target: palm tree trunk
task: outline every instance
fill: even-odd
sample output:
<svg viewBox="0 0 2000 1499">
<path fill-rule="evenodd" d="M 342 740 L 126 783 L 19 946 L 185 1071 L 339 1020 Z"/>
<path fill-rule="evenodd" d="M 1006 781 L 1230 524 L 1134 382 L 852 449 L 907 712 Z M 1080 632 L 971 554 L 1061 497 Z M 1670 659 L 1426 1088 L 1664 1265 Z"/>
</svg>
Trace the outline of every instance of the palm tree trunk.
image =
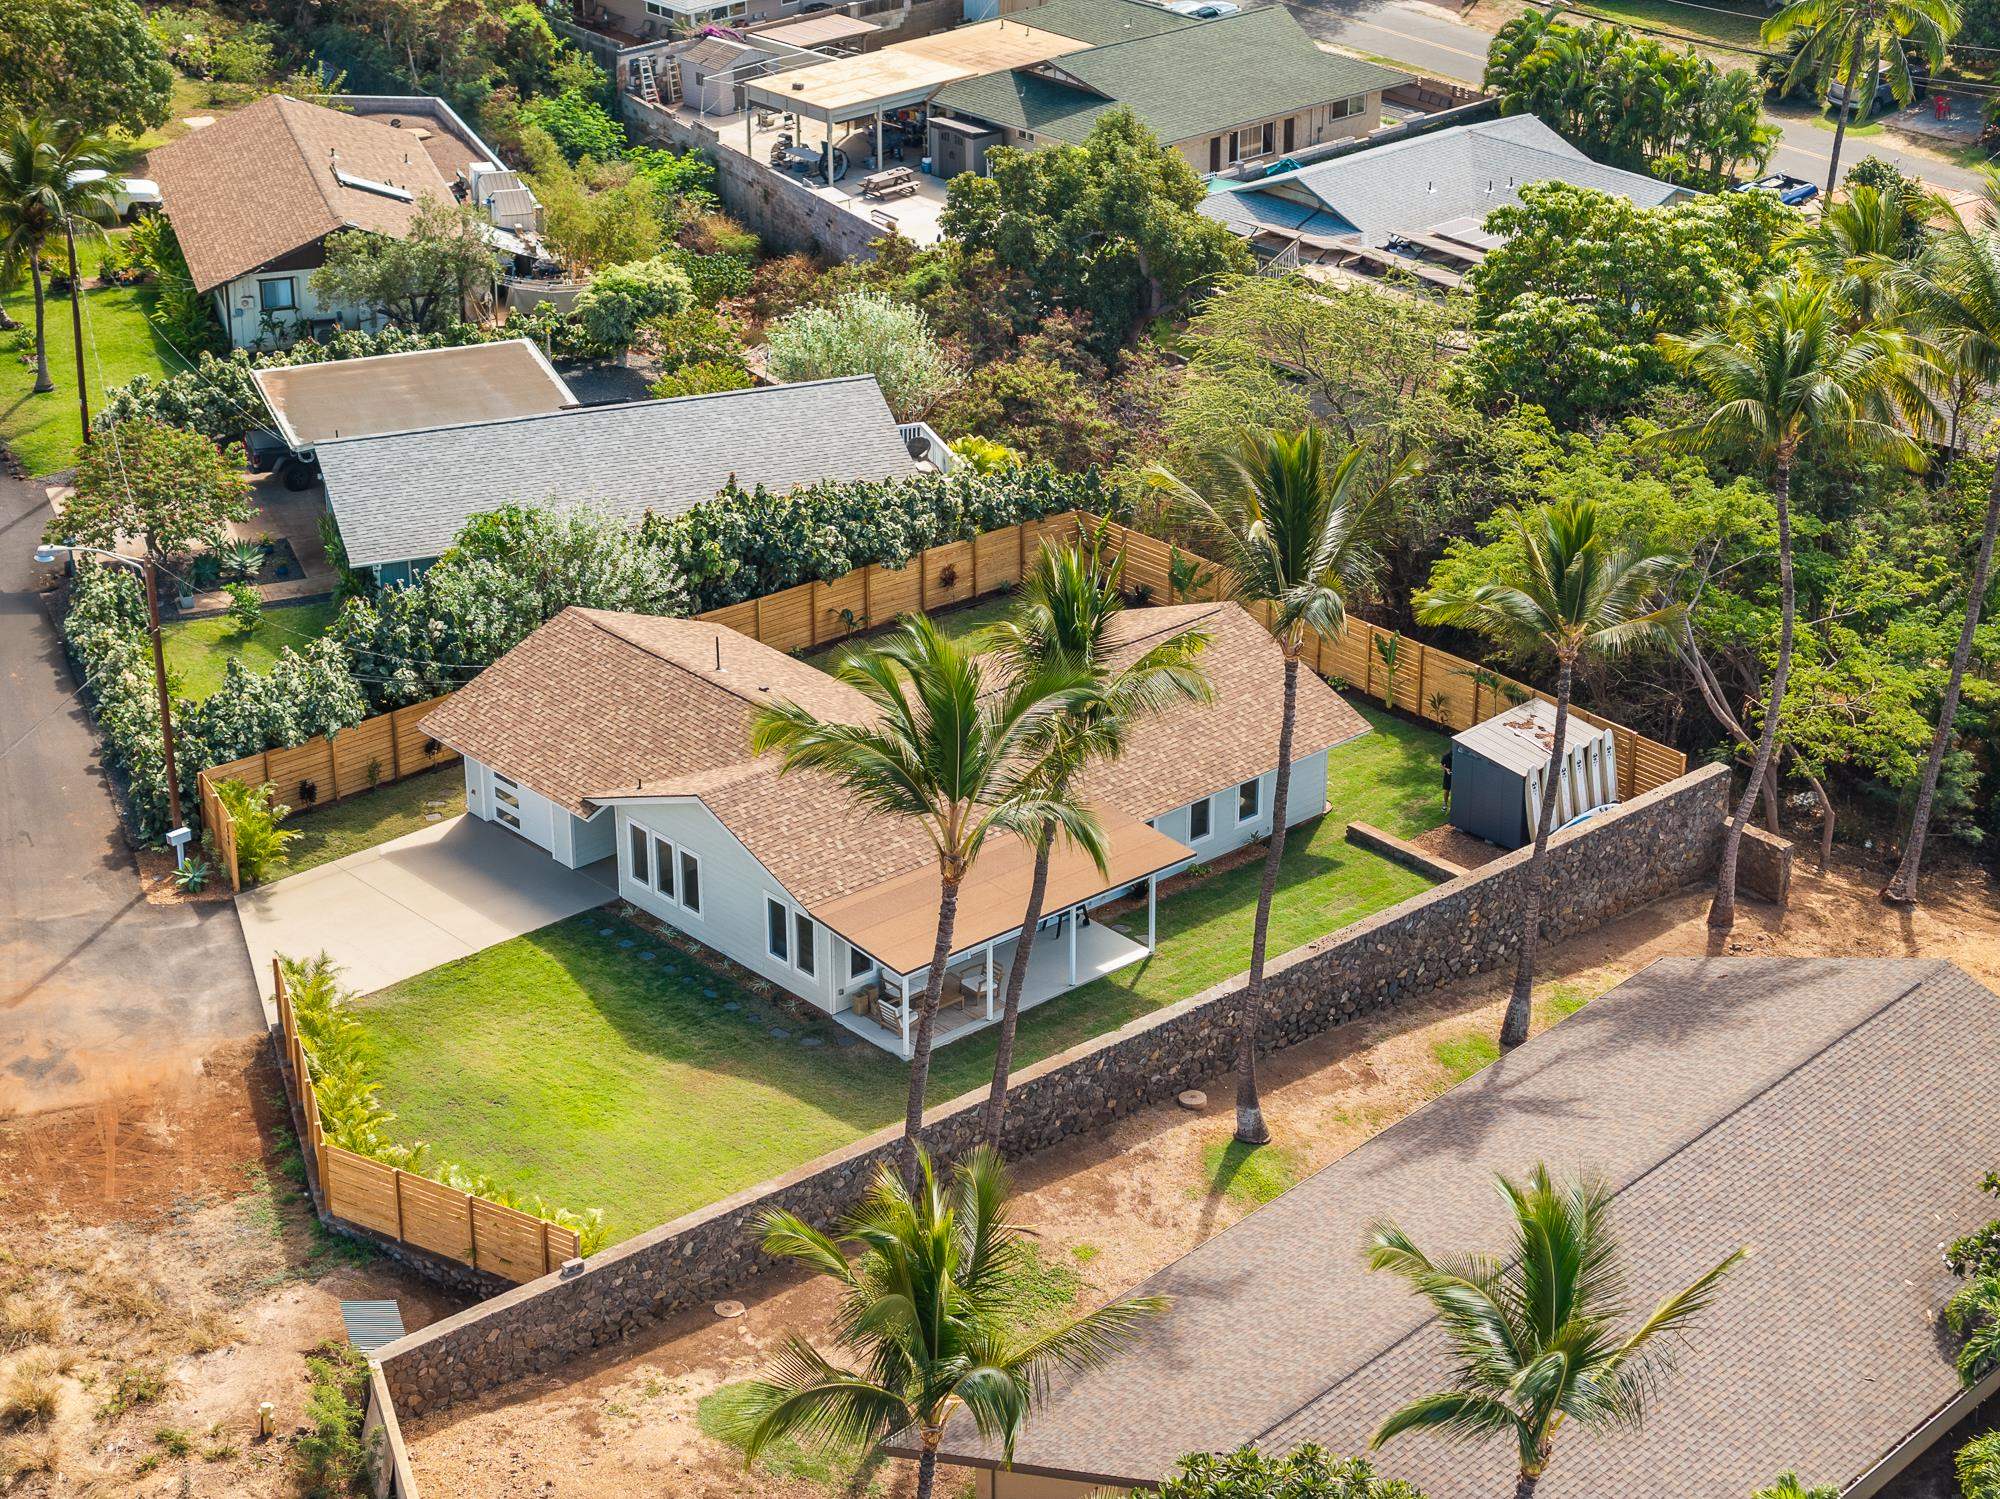
<svg viewBox="0 0 2000 1499">
<path fill-rule="evenodd" d="M 1839 164 L 1847 122 L 1855 101 L 1854 96 L 1859 85 L 1857 77 L 1862 39 L 1861 31 L 1857 28 L 1850 48 L 1846 87 L 1842 102 L 1836 112 L 1836 124 L 1830 158 L 1828 181 L 1825 190 L 1825 200 L 1828 207 L 1832 205 L 1838 181 Z"/>
<path fill-rule="evenodd" d="M 1006 1094 L 1025 978 L 1043 908 L 1055 833 L 1054 822 L 1045 822 L 1038 842 L 1029 895 L 1007 982 L 990 1094 L 984 1113 L 983 1130 L 988 1144 L 998 1153 L 1000 1149 Z"/>
<path fill-rule="evenodd" d="M 45 333 L 45 299 L 44 284 L 39 254 L 40 246 L 30 247 L 35 333 L 36 377 L 33 388 L 34 393 L 48 393 L 55 389 L 49 371 Z"/>
<path fill-rule="evenodd" d="M 1285 665 L 1284 692 L 1272 809 L 1273 822 L 1255 916 L 1251 962 L 1239 1012 L 1237 1112 L 1236 1141 L 1253 1146 L 1268 1143 L 1270 1135 L 1262 1113 L 1256 1074 L 1257 1041 L 1263 1001 L 1263 988 L 1269 922 L 1287 835 L 1292 746 L 1294 742 L 1299 661 L 1288 651 Z"/>
<path fill-rule="evenodd" d="M 1912 823 L 1897 870 L 1881 896 L 1891 904 L 1910 905 L 1916 902 L 1922 854 L 1943 760 L 1951 740 L 1964 677 L 1974 645 L 1997 538 L 2000 534 L 2000 469 L 1990 483 L 1985 524 L 1975 562 L 1961 635 L 1956 645 L 1932 743 L 1912 815 Z"/>
<path fill-rule="evenodd" d="M 1764 719 L 1748 781 L 1726 829 L 1715 894 L 1706 922 L 1712 931 L 1725 932 L 1733 928 L 1735 917 L 1736 874 L 1742 834 L 1753 812 L 1764 777 L 1770 773 L 1792 657 L 1796 608 L 1789 497 L 1791 451 L 1781 448 L 1777 461 L 1774 488 L 1778 524 L 1781 595 L 1781 628 L 1778 657 L 1765 707 Z"/>
<path fill-rule="evenodd" d="M 1556 699 L 1556 716 L 1549 765 L 1544 785 L 1523 907 L 1523 930 L 1514 983 L 1500 1032 L 1500 1046 L 1511 1048 L 1525 1042 L 1529 1032 L 1535 959 L 1546 883 L 1546 852 L 1560 789 L 1573 684 L 1574 658 L 1565 655 L 1560 662 Z"/>
<path fill-rule="evenodd" d="M 1522 1473 L 1518 1475 L 1513 1499 L 1532 1499 L 1539 1482 L 1539 1476 Z"/>
<path fill-rule="evenodd" d="M 936 1450 L 927 1433 L 919 1455 L 916 1481 L 913 1499 L 931 1499 L 934 1487 L 937 1462 Z"/>
<path fill-rule="evenodd" d="M 949 957 L 959 895 L 959 879 L 946 874 L 943 880 L 934 950 L 919 1013 L 911 1063 L 901 1161 L 904 1179 L 911 1192 L 917 1190 L 919 1175 L 917 1153 L 922 1141 L 923 1115 L 935 1017 L 940 1003 L 946 961 Z"/>
</svg>

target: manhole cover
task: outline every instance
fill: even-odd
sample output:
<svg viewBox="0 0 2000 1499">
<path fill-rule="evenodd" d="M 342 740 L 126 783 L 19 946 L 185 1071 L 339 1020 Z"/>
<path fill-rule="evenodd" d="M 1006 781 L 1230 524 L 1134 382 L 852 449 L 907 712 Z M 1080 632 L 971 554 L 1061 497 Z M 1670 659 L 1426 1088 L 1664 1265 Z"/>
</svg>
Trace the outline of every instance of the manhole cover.
<svg viewBox="0 0 2000 1499">
<path fill-rule="evenodd" d="M 1177 1101 L 1182 1107 L 1192 1110 L 1200 1110 L 1206 1107 L 1207 1097 L 1204 1091 L 1191 1089 L 1180 1092 L 1177 1096 Z"/>
<path fill-rule="evenodd" d="M 726 1319 L 735 1319 L 743 1316 L 746 1309 L 741 1302 L 734 1300 L 725 1300 L 714 1304 L 713 1310 L 718 1317 Z"/>
</svg>

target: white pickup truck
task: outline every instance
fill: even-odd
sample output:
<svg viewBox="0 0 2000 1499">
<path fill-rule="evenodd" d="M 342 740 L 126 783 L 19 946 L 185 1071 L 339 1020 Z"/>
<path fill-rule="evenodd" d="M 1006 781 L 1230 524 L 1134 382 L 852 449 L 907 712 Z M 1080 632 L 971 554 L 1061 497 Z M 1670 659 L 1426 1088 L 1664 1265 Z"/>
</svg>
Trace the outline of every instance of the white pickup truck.
<svg viewBox="0 0 2000 1499">
<path fill-rule="evenodd" d="M 138 213 L 158 211 L 163 203 L 156 182 L 141 178 L 115 178 L 113 182 L 113 199 L 115 211 L 120 220 L 128 220 Z M 75 173 L 73 182 L 91 182 L 104 180 L 109 174 L 101 169 L 88 169 Z"/>
</svg>

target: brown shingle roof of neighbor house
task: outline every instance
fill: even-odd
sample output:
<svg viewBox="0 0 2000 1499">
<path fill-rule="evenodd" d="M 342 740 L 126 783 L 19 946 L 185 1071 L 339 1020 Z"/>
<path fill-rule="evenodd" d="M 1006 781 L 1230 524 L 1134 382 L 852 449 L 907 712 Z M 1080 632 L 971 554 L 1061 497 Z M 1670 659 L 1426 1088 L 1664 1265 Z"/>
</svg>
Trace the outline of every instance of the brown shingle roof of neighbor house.
<svg viewBox="0 0 2000 1499">
<path fill-rule="evenodd" d="M 1556 1172 L 1590 1171 L 1608 1183 L 1635 1309 L 1648 1308 L 1743 1244 L 1752 1251 L 1681 1345 L 1677 1371 L 1654 1392 L 1643 1427 L 1598 1435 L 1566 1426 L 1537 1494 L 1548 1499 L 1741 1499 L 1785 1469 L 1845 1489 L 1963 1398 L 1937 1317 L 1955 1285 L 1938 1247 L 1992 1216 L 1977 1179 L 2000 1153 L 2000 997 L 1946 961 L 1679 958 L 1661 960 L 1147 1280 L 1140 1289 L 1173 1297 L 1171 1309 L 1116 1358 L 1056 1390 L 1036 1408 L 1014 1453 L 1017 1470 L 1119 1484 L 1160 1480 L 1185 1453 L 1254 1445 L 1277 1454 L 1307 1443 L 1357 1454 L 1387 1414 L 1448 1380 L 1448 1346 L 1424 1304 L 1395 1276 L 1367 1272 L 1360 1253 L 1369 1223 L 1390 1216 L 1433 1254 L 1504 1246 L 1510 1218 L 1492 1183 L 1545 1160 Z M 1510 1443 L 1454 1444 L 1416 1433 L 1394 1439 L 1375 1460 L 1434 1499 L 1478 1499 L 1509 1491 L 1515 1462 Z M 996 1454 L 958 1424 L 945 1439 L 946 1460 L 992 1465 Z"/>
<path fill-rule="evenodd" d="M 567 409 L 578 403 L 532 339 L 515 339 L 490 343 L 412 351 L 311 364 L 253 369 L 251 376 L 287 443 L 300 452 L 322 441 L 509 418 Z"/>
<path fill-rule="evenodd" d="M 424 196 L 450 201 L 451 188 L 419 141 L 405 130 L 274 94 L 149 154 L 148 174 L 156 181 L 197 290 L 203 293 L 348 226 L 395 236 L 407 231 Z"/>
<path fill-rule="evenodd" d="M 734 631 L 706 622 L 571 608 L 537 631 L 424 720 L 427 733 L 581 816 L 599 801 L 672 796 L 697 796 L 799 902 L 841 933 L 882 919 L 870 895 L 892 881 L 932 881 L 933 849 L 911 822 L 863 808 L 823 775 L 780 775 L 777 757 L 752 758 L 747 749 L 751 721 L 764 704 L 787 698 L 825 718 L 865 721 L 874 710 L 863 696 L 831 676 Z M 1178 861 L 1188 850 L 1146 827 L 1144 820 L 1268 770 L 1274 760 L 1283 663 L 1275 643 L 1234 603 L 1130 611 L 1122 618 L 1120 651 L 1134 656 L 1171 632 L 1198 626 L 1212 634 L 1204 664 L 1217 688 L 1214 705 L 1176 707 L 1136 732 L 1124 760 L 1093 777 L 1084 792 L 1112 822 L 1117 849 L 1111 876 L 1100 876 L 1083 856 L 1063 853 L 1051 880 L 1093 895 Z M 1366 723 L 1321 681 L 1304 673 L 1295 757 L 1304 757 L 1366 731 Z M 1013 901 L 1014 922 L 995 915 L 992 935 L 1016 925 L 1026 886 L 1014 892 L 1009 854 L 996 844 L 987 892 L 994 901 Z M 967 902 L 967 933 L 981 927 Z M 892 968 L 890 954 L 866 948 Z"/>
</svg>

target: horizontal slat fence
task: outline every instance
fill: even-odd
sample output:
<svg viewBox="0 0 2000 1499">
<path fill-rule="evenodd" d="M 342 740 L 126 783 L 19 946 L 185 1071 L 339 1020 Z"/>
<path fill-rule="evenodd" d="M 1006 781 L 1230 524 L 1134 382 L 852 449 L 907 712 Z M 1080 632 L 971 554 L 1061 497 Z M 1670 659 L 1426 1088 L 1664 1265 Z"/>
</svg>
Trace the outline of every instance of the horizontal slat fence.
<svg viewBox="0 0 2000 1499">
<path fill-rule="evenodd" d="M 926 550 L 898 569 L 873 563 L 831 582 L 810 583 L 698 615 L 788 653 L 817 649 L 915 613 L 926 613 L 1014 586 L 1044 539 L 1076 536 L 1080 524 L 1099 525 L 1097 518 L 1071 512 L 988 532 Z M 200 776 L 202 813 L 235 889 L 240 889 L 232 827 L 211 786 L 223 778 L 274 784 L 278 800 L 298 806 L 302 782 L 312 781 L 317 801 L 336 800 L 458 759 L 455 753 L 428 740 L 418 725 L 443 697 L 368 719 L 340 734 L 210 768 Z M 1393 679 L 1395 707 L 1456 732 L 1516 702 L 1547 694 L 1405 635 Z M 1392 682 L 1375 643 L 1394 633 L 1354 617 L 1339 641 L 1314 640 L 1307 657 L 1310 666 L 1380 700 Z M 1686 773 L 1686 755 L 1577 708 L 1579 719 L 1614 731 L 1621 798 L 1628 799 Z M 1107 539 L 1125 553 L 1127 582 L 1161 603 L 1178 602 L 1171 582 L 1175 547 L 1114 522 L 1106 527 Z M 1180 557 L 1200 570 L 1199 598 L 1216 598 L 1223 592 L 1219 569 L 1184 551 Z"/>
<path fill-rule="evenodd" d="M 404 1243 L 519 1283 L 538 1278 L 578 1255 L 581 1241 L 573 1230 L 354 1153 L 325 1141 L 313 1089 L 311 1063 L 302 1041 L 281 965 L 274 959 L 274 990 L 285 1062 L 285 1085 L 304 1127 L 302 1151 L 328 1211 L 335 1216 Z"/>
</svg>

